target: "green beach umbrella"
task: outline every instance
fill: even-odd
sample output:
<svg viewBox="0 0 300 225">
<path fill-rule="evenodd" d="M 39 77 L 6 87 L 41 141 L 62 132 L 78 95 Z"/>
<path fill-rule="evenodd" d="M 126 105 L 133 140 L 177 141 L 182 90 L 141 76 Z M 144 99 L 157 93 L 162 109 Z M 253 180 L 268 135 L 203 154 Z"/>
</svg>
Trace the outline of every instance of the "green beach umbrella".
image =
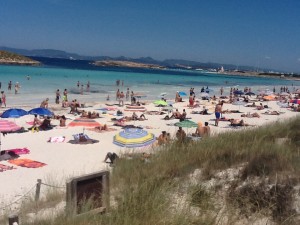
<svg viewBox="0 0 300 225">
<path fill-rule="evenodd" d="M 183 120 L 185 121 L 178 122 L 174 124 L 174 125 L 178 127 L 187 128 L 187 134 L 188 132 L 188 128 L 198 127 L 198 124 L 190 120 Z"/>
<path fill-rule="evenodd" d="M 174 124 L 176 126 L 186 128 L 198 127 L 198 124 L 190 120 L 183 120 L 185 121 L 178 122 Z"/>
<path fill-rule="evenodd" d="M 165 101 L 161 100 L 157 100 L 153 102 L 155 105 L 167 106 L 169 104 Z"/>
</svg>

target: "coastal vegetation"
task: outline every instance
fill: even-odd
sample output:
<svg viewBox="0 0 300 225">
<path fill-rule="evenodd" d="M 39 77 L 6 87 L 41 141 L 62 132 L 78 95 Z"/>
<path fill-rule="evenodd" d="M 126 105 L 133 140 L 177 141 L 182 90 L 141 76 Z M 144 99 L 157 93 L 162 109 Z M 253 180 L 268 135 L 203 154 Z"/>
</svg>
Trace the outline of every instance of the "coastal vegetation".
<svg viewBox="0 0 300 225">
<path fill-rule="evenodd" d="M 146 161 L 138 154 L 132 156 L 130 160 L 126 157 L 121 157 L 111 172 L 111 179 L 110 192 L 111 206 L 107 213 L 100 215 L 85 214 L 74 218 L 66 217 L 63 210 L 58 216 L 45 219 L 39 219 L 33 222 L 26 222 L 26 217 L 23 213 L 22 224 L 27 225 L 55 225 L 112 224 L 117 225 L 162 224 L 212 224 L 299 224 L 300 220 L 299 214 L 300 164 L 300 116 L 283 122 L 277 122 L 262 127 L 223 133 L 209 138 L 205 138 L 198 142 L 179 143 L 175 141 L 168 145 L 161 148 Z"/>
<path fill-rule="evenodd" d="M 155 64 L 137 63 L 139 62 L 125 61 L 109 60 L 105 60 L 103 61 L 98 61 L 94 62 L 94 65 L 98 66 L 109 67 L 121 67 L 138 68 L 156 69 L 161 69 L 165 68 L 165 67 Z"/>
<path fill-rule="evenodd" d="M 27 57 L 21 55 L 6 51 L 1 51 L 0 49 L 0 64 L 8 64 L 31 65 L 38 65 L 39 63 L 40 62 L 31 59 Z"/>
</svg>

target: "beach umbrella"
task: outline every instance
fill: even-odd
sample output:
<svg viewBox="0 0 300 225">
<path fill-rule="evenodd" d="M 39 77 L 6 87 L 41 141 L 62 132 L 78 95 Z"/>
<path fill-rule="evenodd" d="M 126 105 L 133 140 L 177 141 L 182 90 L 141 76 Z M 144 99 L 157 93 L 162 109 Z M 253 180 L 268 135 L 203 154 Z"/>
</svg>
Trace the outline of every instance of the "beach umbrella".
<svg viewBox="0 0 300 225">
<path fill-rule="evenodd" d="M 126 129 L 125 129 L 120 132 L 113 137 L 113 143 L 121 147 L 131 148 L 135 148 L 147 146 L 153 143 L 156 139 L 154 135 L 155 134 L 150 133 L 147 131 L 142 129 L 136 128 L 128 128 Z"/>
<path fill-rule="evenodd" d="M 93 127 L 97 127 L 101 126 L 101 124 L 95 120 L 93 119 L 82 118 L 79 118 L 75 119 L 67 125 L 70 127 L 75 127 L 79 126 L 84 127 L 88 127 L 92 128 Z"/>
<path fill-rule="evenodd" d="M 208 98 L 209 97 L 209 93 L 203 92 L 200 94 L 201 98 Z"/>
<path fill-rule="evenodd" d="M 167 106 L 168 104 L 166 101 L 162 100 L 156 100 L 158 101 L 154 101 L 153 104 L 160 106 Z"/>
<path fill-rule="evenodd" d="M 14 108 L 10 108 L 12 109 L 9 109 L 3 112 L 1 116 L 1 118 L 18 118 L 20 117 L 28 114 L 28 112 L 22 109 Z"/>
<path fill-rule="evenodd" d="M 174 125 L 179 127 L 188 128 L 197 127 L 198 125 L 198 124 L 190 120 L 183 120 L 183 121 L 175 123 Z"/>
<path fill-rule="evenodd" d="M 183 120 L 183 121 L 175 123 L 174 125 L 178 127 L 187 128 L 187 134 L 188 132 L 188 128 L 198 127 L 198 124 L 190 120 Z"/>
<path fill-rule="evenodd" d="M 143 93 L 136 93 L 132 96 L 138 98 L 147 97 L 147 95 Z"/>
<path fill-rule="evenodd" d="M 252 92 L 248 92 L 246 93 L 245 94 L 245 95 L 249 95 L 249 96 L 253 95 L 257 95 L 256 94 Z"/>
<path fill-rule="evenodd" d="M 215 91 L 213 89 L 207 88 L 205 89 L 205 93 L 209 93 Z"/>
<path fill-rule="evenodd" d="M 38 108 L 34 108 L 29 111 L 28 110 L 28 114 L 36 114 L 42 116 L 52 116 L 53 114 L 54 113 L 49 110 L 45 108 L 39 107 Z"/>
<path fill-rule="evenodd" d="M 243 95 L 245 93 L 243 91 L 237 90 L 233 92 L 235 95 Z"/>
<path fill-rule="evenodd" d="M 14 123 L 14 122 L 6 120 L 0 120 L 0 132 L 3 133 L 13 132 L 17 131 L 21 129 L 21 127 Z M 1 134 L 0 136 L 0 151 L 1 149 Z"/>
<path fill-rule="evenodd" d="M 187 96 L 187 94 L 185 92 L 181 91 L 180 91 L 177 93 L 181 96 Z"/>
</svg>

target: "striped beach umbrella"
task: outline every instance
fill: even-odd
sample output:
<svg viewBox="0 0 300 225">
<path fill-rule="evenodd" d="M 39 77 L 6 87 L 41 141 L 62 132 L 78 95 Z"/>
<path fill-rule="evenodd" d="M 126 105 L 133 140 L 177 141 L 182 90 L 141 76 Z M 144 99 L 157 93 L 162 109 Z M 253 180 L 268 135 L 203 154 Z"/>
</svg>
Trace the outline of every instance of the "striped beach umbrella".
<svg viewBox="0 0 300 225">
<path fill-rule="evenodd" d="M 155 134 L 150 133 L 145 130 L 137 128 L 127 128 L 129 129 L 125 129 L 117 134 L 113 137 L 113 143 L 119 146 L 124 147 L 131 148 L 135 148 L 147 146 L 153 143 L 156 139 L 154 135 Z"/>
</svg>

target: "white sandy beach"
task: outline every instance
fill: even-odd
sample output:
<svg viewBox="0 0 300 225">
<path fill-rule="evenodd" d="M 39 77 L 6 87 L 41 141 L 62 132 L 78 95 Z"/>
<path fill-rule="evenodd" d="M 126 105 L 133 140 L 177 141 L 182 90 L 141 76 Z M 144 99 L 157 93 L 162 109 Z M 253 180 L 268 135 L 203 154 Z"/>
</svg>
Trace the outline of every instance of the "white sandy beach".
<svg viewBox="0 0 300 225">
<path fill-rule="evenodd" d="M 1 135 L 1 150 L 5 150 L 19 148 L 29 148 L 30 154 L 20 155 L 20 158 L 27 158 L 41 162 L 46 163 L 46 166 L 38 168 L 26 168 L 18 166 L 14 166 L 16 169 L 4 171 L 0 173 L 0 206 L 2 212 L 12 210 L 16 207 L 21 200 L 7 208 L 1 208 L 17 200 L 35 186 L 37 179 L 42 179 L 43 182 L 55 185 L 64 186 L 68 178 L 74 176 L 99 171 L 103 169 L 112 169 L 103 161 L 107 152 L 115 152 L 118 154 L 125 149 L 113 144 L 113 136 L 118 132 L 122 130 L 121 127 L 112 126 L 118 130 L 99 133 L 85 129 L 84 133 L 93 139 L 99 140 L 98 143 L 84 145 L 67 143 L 74 138 L 71 135 L 83 132 L 82 127 L 73 127 L 61 128 L 57 126 L 53 129 L 48 131 L 17 133 L 12 133 L 5 136 Z M 238 106 L 230 104 L 224 104 L 223 110 L 239 110 L 245 113 L 259 112 L 261 118 L 243 118 L 247 123 L 258 126 L 275 121 L 283 121 L 288 118 L 294 117 L 300 114 L 284 108 L 279 108 L 275 101 L 262 102 L 269 105 L 271 111 L 276 110 L 284 113 L 280 115 L 265 115 L 261 113 L 268 109 L 258 111 L 250 107 Z M 203 107 L 191 109 L 187 107 L 188 101 L 187 96 L 183 102 L 172 104 L 181 112 L 185 108 L 187 112 L 187 117 L 191 117 L 191 120 L 195 122 L 209 122 L 213 136 L 219 133 L 234 130 L 229 127 L 229 122 L 220 122 L 218 127 L 214 127 L 214 105 L 205 101 L 199 101 L 206 104 L 211 115 L 190 114 L 192 110 L 201 110 Z M 148 131 L 158 136 L 163 130 L 171 133 L 173 138 L 178 128 L 167 124 L 174 123 L 179 120 L 163 120 L 164 115 L 149 115 L 145 114 L 147 120 L 143 121 L 135 121 L 127 122 L 127 124 L 139 125 L 151 127 Z M 67 125 L 74 119 L 80 117 L 68 113 L 70 109 L 61 107 L 50 102 L 49 109 L 52 109 L 56 115 L 65 115 L 67 118 Z M 26 128 L 31 127 L 26 122 L 33 121 L 33 115 L 27 115 L 16 119 L 8 119 Z M 95 120 L 102 124 L 113 125 L 111 121 L 112 115 L 100 115 L 103 117 Z M 51 137 L 57 136 L 65 136 L 66 140 L 62 143 L 50 143 L 46 141 Z M 98 109 L 107 106 L 103 103 L 92 104 L 92 106 L 84 109 L 88 111 L 95 111 L 101 113 Z M 233 113 L 229 114 L 223 114 L 228 118 L 234 118 L 241 119 L 241 113 Z M 160 110 L 152 102 L 144 106 L 149 110 Z M 123 111 L 125 107 L 116 107 L 122 110 L 127 116 L 131 116 L 132 112 Z M 52 125 L 59 125 L 59 120 L 52 120 Z M 1 161 L 0 163 L 6 165 L 13 165 L 5 161 Z M 189 133 L 194 132 L 196 128 L 187 129 Z M 42 194 L 46 187 L 42 186 Z M 34 188 L 29 192 L 34 194 Z M 136 113 L 140 115 L 141 111 Z M 112 101 L 109 103 L 117 103 Z M 243 127 L 241 129 L 249 129 Z"/>
</svg>

